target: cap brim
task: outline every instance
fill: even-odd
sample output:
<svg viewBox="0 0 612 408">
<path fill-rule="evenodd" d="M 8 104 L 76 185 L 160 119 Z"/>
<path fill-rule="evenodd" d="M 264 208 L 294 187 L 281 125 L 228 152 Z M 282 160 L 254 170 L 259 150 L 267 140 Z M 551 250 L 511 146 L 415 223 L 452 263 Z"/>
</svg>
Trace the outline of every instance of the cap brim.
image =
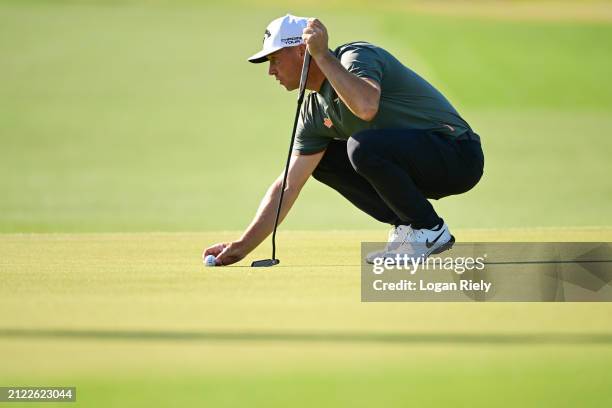
<svg viewBox="0 0 612 408">
<path fill-rule="evenodd" d="M 277 47 L 269 49 L 263 50 L 255 54 L 249 58 L 248 59 L 249 62 L 254 63 L 262 63 L 268 61 L 267 56 L 277 51 L 284 47 Z"/>
</svg>

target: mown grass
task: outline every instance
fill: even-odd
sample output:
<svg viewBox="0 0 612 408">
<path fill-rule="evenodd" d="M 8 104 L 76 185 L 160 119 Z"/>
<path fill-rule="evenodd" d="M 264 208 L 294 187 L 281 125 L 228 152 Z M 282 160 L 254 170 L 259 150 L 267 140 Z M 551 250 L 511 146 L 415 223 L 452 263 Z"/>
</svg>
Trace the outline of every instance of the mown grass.
<svg viewBox="0 0 612 408">
<path fill-rule="evenodd" d="M 250 219 L 266 186 L 282 169 L 296 96 L 284 92 L 265 77 L 265 66 L 251 67 L 244 59 L 260 47 L 260 35 L 269 20 L 288 11 L 321 17 L 330 28 L 331 45 L 362 38 L 387 47 L 446 93 L 484 139 L 486 176 L 473 192 L 435 203 L 459 241 L 610 241 L 610 173 L 612 89 L 609 80 L 612 29 L 605 19 L 520 19 L 515 6 L 510 18 L 476 18 L 472 12 L 448 18 L 394 4 L 316 2 L 309 8 L 289 2 L 105 1 L 0 1 L 0 112 L 0 385 L 77 385 L 79 406 L 442 406 L 610 406 L 610 307 L 604 303 L 527 304 L 361 303 L 359 295 L 359 242 L 384 240 L 384 231 L 334 193 L 311 181 L 279 234 L 280 266 L 262 271 L 245 267 L 251 260 L 270 256 L 267 243 L 234 268 L 203 269 L 199 259 L 204 245 L 236 238 Z"/>
<path fill-rule="evenodd" d="M 0 315 L 0 383 L 8 385 L 77 385 L 79 406 L 167 406 L 203 404 L 233 406 L 313 406 L 365 406 L 377 403 L 387 406 L 441 406 L 454 401 L 459 404 L 509 406 L 521 405 L 602 406 L 609 400 L 611 346 L 610 307 L 607 303 L 360 303 L 359 241 L 383 239 L 378 232 L 310 232 L 283 232 L 279 237 L 280 266 L 265 270 L 245 267 L 250 260 L 269 255 L 267 245 L 235 267 L 205 269 L 200 262 L 200 248 L 216 239 L 231 239 L 237 232 L 194 234 L 5 234 L 0 236 Z M 610 229 L 458 230 L 460 240 L 563 240 L 610 241 Z"/>
</svg>

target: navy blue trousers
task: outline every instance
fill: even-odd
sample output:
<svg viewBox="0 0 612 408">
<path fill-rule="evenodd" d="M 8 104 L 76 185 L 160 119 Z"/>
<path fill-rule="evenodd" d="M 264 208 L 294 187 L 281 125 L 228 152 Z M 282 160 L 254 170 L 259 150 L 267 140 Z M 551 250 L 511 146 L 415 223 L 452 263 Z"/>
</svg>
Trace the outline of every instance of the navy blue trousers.
<svg viewBox="0 0 612 408">
<path fill-rule="evenodd" d="M 357 207 L 379 221 L 394 225 L 409 225 L 417 229 L 434 227 L 442 221 L 428 200 L 464 193 L 477 184 L 483 174 L 484 156 L 478 136 L 470 131 L 456 140 L 442 134 L 421 130 L 367 130 L 356 133 L 346 141 L 334 140 L 330 143 L 320 163 L 313 173 L 314 178 L 336 190 Z"/>
</svg>

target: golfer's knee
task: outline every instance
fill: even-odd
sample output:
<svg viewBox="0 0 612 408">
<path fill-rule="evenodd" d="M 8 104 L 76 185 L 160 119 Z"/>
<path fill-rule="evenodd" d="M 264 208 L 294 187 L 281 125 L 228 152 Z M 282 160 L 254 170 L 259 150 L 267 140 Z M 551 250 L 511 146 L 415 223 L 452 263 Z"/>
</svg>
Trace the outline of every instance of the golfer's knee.
<svg viewBox="0 0 612 408">
<path fill-rule="evenodd" d="M 325 155 L 313 172 L 312 175 L 316 180 L 325 184 L 330 185 L 337 177 L 337 169 L 330 161 L 330 157 Z"/>
<path fill-rule="evenodd" d="M 348 139 L 347 144 L 347 153 L 352 166 L 359 173 L 365 171 L 372 166 L 376 155 L 372 145 L 372 138 L 369 130 L 358 132 Z"/>
</svg>

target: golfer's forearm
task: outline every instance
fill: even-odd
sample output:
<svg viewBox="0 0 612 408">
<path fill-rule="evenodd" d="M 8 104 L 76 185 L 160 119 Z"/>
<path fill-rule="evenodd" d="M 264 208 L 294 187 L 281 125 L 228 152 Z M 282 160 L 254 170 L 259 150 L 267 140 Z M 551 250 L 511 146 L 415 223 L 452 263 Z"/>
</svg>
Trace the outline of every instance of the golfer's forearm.
<svg viewBox="0 0 612 408">
<path fill-rule="evenodd" d="M 349 72 L 343 67 L 338 59 L 329 52 L 317 58 L 317 64 L 340 98 L 354 114 L 364 120 L 369 121 L 373 119 L 378 111 L 380 96 L 380 92 L 374 86 L 363 79 Z"/>
<path fill-rule="evenodd" d="M 247 252 L 251 252 L 272 233 L 276 215 L 282 182 L 282 179 L 277 179 L 268 190 L 261 203 L 253 220 L 243 234 L 239 241 L 243 247 Z M 299 191 L 294 188 L 287 187 L 283 196 L 283 201 L 279 218 L 279 224 L 284 219 L 299 195 Z"/>
</svg>

